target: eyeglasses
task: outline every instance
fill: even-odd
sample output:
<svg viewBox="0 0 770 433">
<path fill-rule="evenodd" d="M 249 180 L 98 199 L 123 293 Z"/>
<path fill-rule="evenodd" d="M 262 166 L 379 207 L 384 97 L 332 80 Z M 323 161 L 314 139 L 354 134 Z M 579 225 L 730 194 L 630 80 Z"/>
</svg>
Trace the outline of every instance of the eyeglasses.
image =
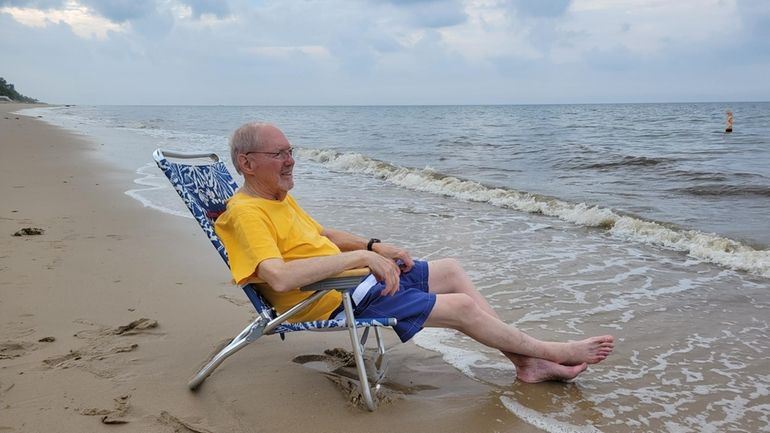
<svg viewBox="0 0 770 433">
<path fill-rule="evenodd" d="M 294 147 L 289 147 L 289 148 L 274 152 L 252 151 L 244 153 L 244 155 L 254 154 L 253 153 L 270 155 L 274 159 L 284 161 L 288 159 L 293 155 Z"/>
</svg>

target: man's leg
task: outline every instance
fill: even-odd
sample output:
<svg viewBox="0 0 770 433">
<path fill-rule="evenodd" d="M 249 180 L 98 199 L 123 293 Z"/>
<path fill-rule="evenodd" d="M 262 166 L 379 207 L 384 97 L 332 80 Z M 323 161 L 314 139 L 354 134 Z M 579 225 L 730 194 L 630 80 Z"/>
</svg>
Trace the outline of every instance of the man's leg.
<svg viewBox="0 0 770 433">
<path fill-rule="evenodd" d="M 545 380 L 563 380 L 573 378 L 586 369 L 588 363 L 596 363 L 606 358 L 612 350 L 613 340 L 611 336 L 594 337 L 577 342 L 565 343 L 554 343 L 540 341 L 502 322 L 494 310 L 480 293 L 457 261 L 449 258 L 429 263 L 429 283 L 430 291 L 437 294 L 436 305 L 424 326 L 433 327 L 446 327 L 458 330 L 486 345 L 497 348 L 516 365 L 518 378 L 527 382 L 537 382 Z"/>
<path fill-rule="evenodd" d="M 463 293 L 469 296 L 478 304 L 481 309 L 494 316 L 497 317 L 496 313 L 483 296 L 479 292 L 458 261 L 454 259 L 441 259 L 429 262 L 429 291 L 436 294 L 457 293 Z"/>
</svg>

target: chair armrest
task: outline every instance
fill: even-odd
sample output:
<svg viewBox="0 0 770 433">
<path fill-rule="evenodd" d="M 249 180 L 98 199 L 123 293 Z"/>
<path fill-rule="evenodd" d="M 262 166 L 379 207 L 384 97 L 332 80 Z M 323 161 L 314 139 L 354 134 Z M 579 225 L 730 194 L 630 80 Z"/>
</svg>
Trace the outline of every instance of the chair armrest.
<svg viewBox="0 0 770 433">
<path fill-rule="evenodd" d="M 309 285 L 300 288 L 301 291 L 337 290 L 342 291 L 346 291 L 351 290 L 358 286 L 358 285 L 364 277 L 370 274 L 369 268 L 359 268 L 350 270 L 344 271 L 331 277 Z"/>
<path fill-rule="evenodd" d="M 370 273 L 369 268 L 358 268 L 356 269 L 347 270 L 326 279 L 301 287 L 300 291 L 338 290 L 343 291 L 354 289 L 364 277 Z M 268 286 L 266 282 L 257 278 L 250 278 L 244 284 L 254 284 L 258 286 Z"/>
</svg>

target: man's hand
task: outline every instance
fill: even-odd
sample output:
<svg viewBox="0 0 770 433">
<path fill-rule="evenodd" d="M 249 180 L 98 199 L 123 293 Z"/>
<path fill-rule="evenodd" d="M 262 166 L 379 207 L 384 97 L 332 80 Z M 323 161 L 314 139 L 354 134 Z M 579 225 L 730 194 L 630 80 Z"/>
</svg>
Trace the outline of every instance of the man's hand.
<svg viewBox="0 0 770 433">
<path fill-rule="evenodd" d="M 402 272 L 408 272 L 414 267 L 414 263 L 409 253 L 405 250 L 396 246 L 384 243 L 374 243 L 371 250 L 384 257 L 392 260 L 397 263 Z"/>
<path fill-rule="evenodd" d="M 366 254 L 367 265 L 378 281 L 385 283 L 385 287 L 381 293 L 383 295 L 393 295 L 399 290 L 400 271 L 394 260 L 372 252 L 364 251 L 360 252 Z"/>
<path fill-rule="evenodd" d="M 414 262 L 407 251 L 393 245 L 382 243 L 373 243 L 371 252 L 366 250 L 367 240 L 363 238 L 344 231 L 325 227 L 320 233 L 328 238 L 344 252 L 356 252 L 355 256 L 364 263 L 356 262 L 355 267 L 368 266 L 378 281 L 386 283 L 382 295 L 393 295 L 399 288 L 400 272 L 408 272 L 413 268 Z"/>
</svg>

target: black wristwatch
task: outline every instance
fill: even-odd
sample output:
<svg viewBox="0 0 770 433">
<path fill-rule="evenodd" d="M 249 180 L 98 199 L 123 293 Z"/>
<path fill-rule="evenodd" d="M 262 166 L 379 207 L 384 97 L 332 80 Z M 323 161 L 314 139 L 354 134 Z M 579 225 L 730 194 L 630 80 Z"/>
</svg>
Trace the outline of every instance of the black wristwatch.
<svg viewBox="0 0 770 433">
<path fill-rule="evenodd" d="M 366 249 L 369 251 L 372 251 L 373 244 L 377 243 L 381 243 L 381 241 L 380 239 L 372 238 L 368 241 Z"/>
</svg>

